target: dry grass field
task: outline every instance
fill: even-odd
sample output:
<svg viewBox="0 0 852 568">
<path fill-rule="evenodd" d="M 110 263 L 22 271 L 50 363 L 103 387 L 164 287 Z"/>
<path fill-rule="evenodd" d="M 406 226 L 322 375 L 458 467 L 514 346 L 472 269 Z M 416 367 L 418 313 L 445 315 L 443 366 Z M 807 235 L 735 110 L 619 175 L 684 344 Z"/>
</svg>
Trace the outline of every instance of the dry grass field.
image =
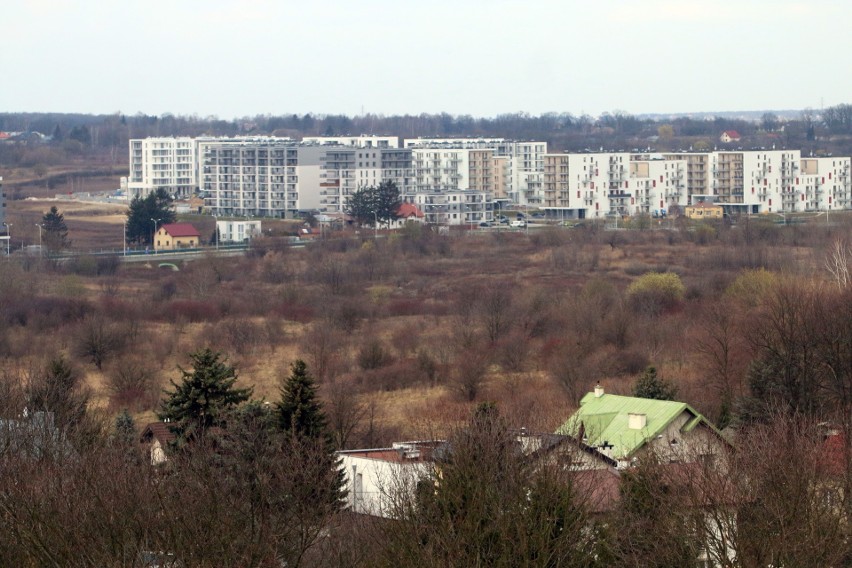
<svg viewBox="0 0 852 568">
<path fill-rule="evenodd" d="M 716 419 L 722 412 L 722 394 L 711 346 L 723 314 L 731 319 L 730 389 L 742 393 L 749 359 L 748 331 L 752 315 L 761 309 L 760 301 L 745 300 L 734 284 L 763 268 L 776 278 L 829 283 L 824 261 L 831 242 L 849 237 L 849 218 L 837 214 L 830 227 L 816 223 L 780 227 L 765 218 L 742 220 L 735 226 L 684 225 L 667 230 L 610 231 L 593 223 L 579 229 L 555 228 L 520 233 L 461 233 L 443 237 L 425 228 L 408 229 L 375 241 L 368 235 L 339 234 L 301 249 L 290 249 L 282 238 L 267 235 L 244 257 L 205 257 L 179 263 L 179 272 L 157 268 L 157 262 L 122 264 L 88 256 L 61 264 L 19 257 L 0 262 L 0 355 L 5 373 L 25 377 L 54 356 L 70 358 L 93 392 L 95 404 L 111 413 L 128 408 L 143 422 L 153 418 L 158 399 L 193 351 L 209 345 L 223 352 L 238 367 L 241 384 L 255 386 L 255 397 L 277 401 L 280 381 L 296 358 L 304 359 L 318 379 L 333 425 L 348 432 L 348 445 L 382 445 L 398 439 L 436 435 L 468 416 L 473 404 L 494 400 L 515 426 L 550 431 L 571 413 L 580 397 L 599 381 L 611 392 L 628 393 L 635 378 L 651 363 L 679 387 L 679 397 Z M 64 215 L 75 250 L 120 250 L 124 208 L 63 200 L 31 199 L 10 202 L 14 246 L 37 243 L 39 217 L 55 204 Z M 684 294 L 668 303 L 630 293 L 629 286 L 647 272 L 673 272 L 683 284 Z M 193 218 L 202 233 L 214 230 L 212 217 Z M 293 229 L 287 222 L 270 222 L 273 236 Z"/>
</svg>

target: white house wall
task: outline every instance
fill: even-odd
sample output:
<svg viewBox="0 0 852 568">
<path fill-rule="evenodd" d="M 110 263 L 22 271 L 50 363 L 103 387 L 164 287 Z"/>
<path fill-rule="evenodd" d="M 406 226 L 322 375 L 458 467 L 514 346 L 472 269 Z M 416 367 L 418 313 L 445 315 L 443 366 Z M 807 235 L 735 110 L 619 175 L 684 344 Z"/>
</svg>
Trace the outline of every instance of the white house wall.
<svg viewBox="0 0 852 568">
<path fill-rule="evenodd" d="M 388 518 L 394 517 L 395 506 L 403 499 L 413 499 L 417 481 L 427 475 L 429 464 L 420 461 L 400 462 L 392 462 L 343 453 L 339 453 L 346 484 L 348 505 L 353 512 Z"/>
</svg>

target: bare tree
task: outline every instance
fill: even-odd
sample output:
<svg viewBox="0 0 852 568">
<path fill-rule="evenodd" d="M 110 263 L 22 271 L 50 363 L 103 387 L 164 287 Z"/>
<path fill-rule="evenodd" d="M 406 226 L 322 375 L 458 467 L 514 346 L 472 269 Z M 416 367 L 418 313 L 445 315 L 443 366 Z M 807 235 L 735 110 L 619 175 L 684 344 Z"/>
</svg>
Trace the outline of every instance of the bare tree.
<svg viewBox="0 0 852 568">
<path fill-rule="evenodd" d="M 850 274 L 849 265 L 852 258 L 852 249 L 842 239 L 835 239 L 829 251 L 825 262 L 826 268 L 830 274 L 832 279 L 839 289 L 846 289 L 850 283 Z"/>
</svg>

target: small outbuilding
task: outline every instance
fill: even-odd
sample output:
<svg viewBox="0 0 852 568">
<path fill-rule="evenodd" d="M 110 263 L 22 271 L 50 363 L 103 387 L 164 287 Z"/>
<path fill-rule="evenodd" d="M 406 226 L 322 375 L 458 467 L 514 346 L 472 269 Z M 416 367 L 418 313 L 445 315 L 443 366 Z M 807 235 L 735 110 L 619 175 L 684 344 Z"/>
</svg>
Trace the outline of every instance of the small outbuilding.
<svg viewBox="0 0 852 568">
<path fill-rule="evenodd" d="M 690 219 L 695 219 L 699 220 L 706 219 L 723 219 L 724 213 L 722 206 L 715 204 L 702 201 L 692 205 L 685 207 L 685 216 Z"/>
</svg>

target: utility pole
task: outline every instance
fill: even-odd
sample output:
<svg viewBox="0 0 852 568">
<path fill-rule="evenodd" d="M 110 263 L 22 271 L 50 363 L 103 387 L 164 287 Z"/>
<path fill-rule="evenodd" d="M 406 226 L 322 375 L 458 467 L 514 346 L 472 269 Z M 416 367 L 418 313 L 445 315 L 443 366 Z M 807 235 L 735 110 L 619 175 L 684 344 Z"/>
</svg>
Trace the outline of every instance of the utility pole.
<svg viewBox="0 0 852 568">
<path fill-rule="evenodd" d="M 6 222 L 3 223 L 6 228 L 7 242 L 7 257 L 10 256 L 11 231 L 12 224 L 10 223 L 5 223 Z"/>
<path fill-rule="evenodd" d="M 152 234 L 152 245 L 154 249 L 155 254 L 157 250 L 156 244 L 156 240 L 157 224 L 161 219 L 153 219 L 152 217 L 151 221 L 152 221 L 154 226 L 154 230 Z"/>
<path fill-rule="evenodd" d="M 39 256 L 43 258 L 42 238 L 42 234 L 43 224 L 36 223 L 37 228 L 38 226 L 39 232 Z"/>
</svg>

